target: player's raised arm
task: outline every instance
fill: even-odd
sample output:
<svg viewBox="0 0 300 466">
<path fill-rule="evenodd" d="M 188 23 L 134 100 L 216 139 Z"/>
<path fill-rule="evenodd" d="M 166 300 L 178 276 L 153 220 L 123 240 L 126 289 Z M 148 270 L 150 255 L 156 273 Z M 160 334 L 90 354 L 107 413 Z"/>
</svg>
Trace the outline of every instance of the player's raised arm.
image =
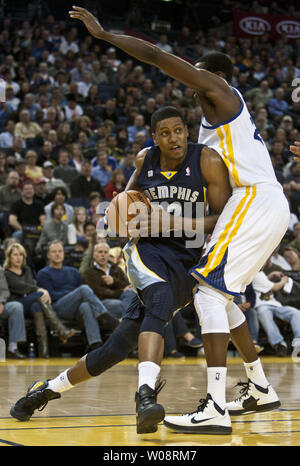
<svg viewBox="0 0 300 466">
<path fill-rule="evenodd" d="M 143 62 L 150 64 L 159 68 L 170 76 L 196 91 L 209 97 L 214 100 L 216 91 L 219 96 L 230 98 L 233 94 L 233 92 L 225 80 L 215 74 L 203 69 L 198 69 L 186 61 L 172 54 L 165 52 L 158 47 L 148 42 L 135 37 L 124 35 L 116 34 L 105 31 L 95 16 L 87 10 L 81 7 L 73 6 L 73 10 L 69 12 L 71 18 L 81 20 L 93 36 L 99 39 L 104 40 L 121 49 L 128 54 Z"/>
<path fill-rule="evenodd" d="M 294 144 L 289 147 L 290 151 L 295 155 L 297 156 L 293 158 L 295 161 L 300 162 L 300 143 L 299 141 L 295 141 Z"/>
</svg>

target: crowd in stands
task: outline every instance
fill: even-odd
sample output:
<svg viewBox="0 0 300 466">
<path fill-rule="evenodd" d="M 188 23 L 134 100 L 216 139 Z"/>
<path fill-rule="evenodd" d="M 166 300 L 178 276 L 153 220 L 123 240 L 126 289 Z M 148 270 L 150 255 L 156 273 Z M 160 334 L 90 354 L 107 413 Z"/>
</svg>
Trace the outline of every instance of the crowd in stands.
<svg viewBox="0 0 300 466">
<path fill-rule="evenodd" d="M 142 148 L 153 145 L 150 128 L 151 114 L 162 105 L 171 105 L 180 109 L 188 125 L 190 141 L 197 142 L 201 111 L 194 98 L 194 92 L 156 69 L 139 62 L 102 42 L 95 40 L 75 22 L 56 20 L 52 13 L 42 21 L 26 20 L 16 23 L 10 18 L 2 19 L 0 37 L 0 74 L 5 82 L 6 102 L 0 102 L 0 237 L 1 241 L 0 278 L 0 322 L 8 321 L 8 356 L 23 358 L 17 343 L 26 341 L 24 318 L 40 317 L 35 322 L 41 356 L 47 357 L 49 352 L 41 319 L 50 319 L 43 311 L 44 304 L 50 305 L 63 322 L 82 319 L 88 350 L 103 343 L 103 331 L 113 331 L 128 306 L 133 292 L 127 278 L 122 257 L 122 242 L 105 238 L 96 231 L 102 213 L 98 205 L 113 198 L 113 192 L 122 192 L 135 169 L 135 157 Z M 291 348 L 281 321 L 289 322 L 293 338 L 300 338 L 300 325 L 293 309 L 297 309 L 300 317 L 300 165 L 293 161 L 288 145 L 300 139 L 300 99 L 292 99 L 293 80 L 300 77 L 300 40 L 289 41 L 285 36 L 275 42 L 267 35 L 244 39 L 226 35 L 216 29 L 212 32 L 193 31 L 185 25 L 172 42 L 164 32 L 157 39 L 157 45 L 167 51 L 197 59 L 206 52 L 221 51 L 230 55 L 234 64 L 233 85 L 242 92 L 258 131 L 257 135 L 268 147 L 273 167 L 290 203 L 291 217 L 289 228 L 280 246 L 239 303 L 246 315 L 258 351 L 263 350 L 259 338 L 263 328 L 267 343 L 277 355 L 288 355 Z M 166 356 L 183 357 L 178 348 L 178 337 L 182 338 L 186 346 L 200 348 L 201 331 L 194 315 L 195 333 L 189 330 L 188 310 L 176 318 L 167 331 Z M 13 292 L 16 282 L 23 284 L 17 293 Z M 279 307 L 284 307 L 284 315 L 278 312 Z M 33 293 L 32 301 L 24 298 Z"/>
</svg>

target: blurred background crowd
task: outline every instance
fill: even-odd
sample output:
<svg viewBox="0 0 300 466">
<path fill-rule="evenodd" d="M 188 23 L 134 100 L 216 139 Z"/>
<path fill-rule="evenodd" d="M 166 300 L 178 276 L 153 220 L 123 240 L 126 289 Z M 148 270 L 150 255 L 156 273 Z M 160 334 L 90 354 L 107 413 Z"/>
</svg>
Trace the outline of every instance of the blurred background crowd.
<svg viewBox="0 0 300 466">
<path fill-rule="evenodd" d="M 51 295 L 50 278 L 40 281 L 44 270 L 65 268 L 66 283 L 70 277 L 71 282 L 61 290 L 60 298 L 77 289 L 89 288 L 106 308 L 107 319 L 100 320 L 91 303 L 89 311 L 82 310 L 85 297 L 80 301 L 73 314 L 65 312 L 58 306 L 55 312 L 72 326 L 82 322 L 88 350 L 101 344 L 117 323 L 133 292 L 127 279 L 122 254 L 122 241 L 106 241 L 96 228 L 102 212 L 96 209 L 103 200 L 110 201 L 114 191 L 121 192 L 135 169 L 135 156 L 142 148 L 153 145 L 150 129 L 151 114 L 162 105 L 171 105 L 180 109 L 188 125 L 190 141 L 197 143 L 201 112 L 194 99 L 194 91 L 169 77 L 160 70 L 137 61 L 106 43 L 93 38 L 80 23 L 69 19 L 68 12 L 72 6 L 72 2 L 44 1 L 21 2 L 0 0 L 0 84 L 5 90 L 5 101 L 0 103 L 0 224 L 1 256 L 0 331 L 7 340 L 9 357 L 22 357 L 27 347 L 16 344 L 28 341 L 27 319 L 35 322 L 35 337 L 42 341 L 40 325 L 34 319 L 36 313 L 42 314 L 42 303 L 38 308 L 23 297 L 38 291 L 43 302 L 54 304 L 59 298 Z M 291 217 L 289 228 L 279 249 L 270 260 L 266 274 L 277 282 L 286 277 L 293 281 L 291 291 L 272 290 L 282 306 L 300 307 L 300 165 L 293 161 L 288 145 L 300 139 L 300 98 L 292 98 L 296 80 L 300 78 L 300 38 L 291 41 L 286 35 L 274 41 L 269 34 L 244 38 L 232 35 L 233 10 L 283 15 L 299 20 L 300 13 L 295 2 L 271 1 L 164 1 L 126 0 L 112 3 L 104 0 L 100 2 L 86 1 L 81 5 L 93 12 L 105 28 L 117 32 L 134 33 L 168 52 L 174 53 L 193 63 L 210 51 L 221 51 L 229 54 L 234 64 L 233 86 L 241 91 L 262 139 L 268 148 L 274 169 L 290 203 Z M 295 333 L 291 325 L 276 321 L 281 340 L 270 335 L 256 309 L 254 288 L 240 304 L 247 314 L 252 334 L 258 350 L 283 355 L 288 354 L 290 347 L 289 335 Z M 191 348 L 201 354 L 201 332 L 192 309 L 181 314 L 168 330 L 166 356 L 183 357 L 186 349 Z M 18 302 L 18 321 L 25 314 L 25 326 L 21 333 L 12 336 L 12 311 L 6 310 L 11 302 Z M 22 277 L 23 283 L 29 283 L 23 271 L 28 267 L 34 288 L 13 293 L 10 273 Z M 99 325 L 99 334 L 91 336 L 88 332 L 87 315 L 93 315 Z M 75 331 L 67 339 L 67 345 L 79 345 Z M 55 262 L 51 248 L 62 249 L 60 259 Z M 52 349 L 39 346 L 39 354 L 54 354 Z M 68 276 L 71 269 L 78 272 L 76 279 Z M 21 266 L 16 263 L 16 254 L 21 256 Z M 46 324 L 49 328 L 49 316 L 44 315 Z M 7 285 L 10 294 L 1 293 Z M 53 335 L 61 335 L 54 326 Z M 102 282 L 102 288 L 95 285 L 97 280 Z M 18 243 L 22 248 L 13 248 Z"/>
</svg>

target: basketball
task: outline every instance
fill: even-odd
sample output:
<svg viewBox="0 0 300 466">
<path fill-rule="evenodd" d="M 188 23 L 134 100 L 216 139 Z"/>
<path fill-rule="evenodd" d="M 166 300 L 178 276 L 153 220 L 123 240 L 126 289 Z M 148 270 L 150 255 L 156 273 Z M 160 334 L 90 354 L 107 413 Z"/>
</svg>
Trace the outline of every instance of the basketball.
<svg viewBox="0 0 300 466">
<path fill-rule="evenodd" d="M 128 237 L 128 229 L 127 222 L 128 222 L 136 217 L 142 209 L 146 206 L 149 215 L 151 211 L 151 205 L 149 200 L 145 194 L 139 191 L 131 190 L 119 193 L 111 202 L 106 213 L 108 227 L 108 231 L 121 237 Z"/>
</svg>

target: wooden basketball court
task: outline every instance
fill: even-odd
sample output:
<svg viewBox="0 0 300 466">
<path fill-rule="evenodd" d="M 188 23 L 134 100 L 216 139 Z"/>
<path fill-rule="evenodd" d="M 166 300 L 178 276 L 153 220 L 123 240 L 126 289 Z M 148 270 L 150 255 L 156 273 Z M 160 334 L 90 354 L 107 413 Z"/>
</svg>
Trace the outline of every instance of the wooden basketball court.
<svg viewBox="0 0 300 466">
<path fill-rule="evenodd" d="M 293 363 L 291 358 L 261 357 L 267 376 L 279 395 L 282 404 L 280 408 L 271 412 L 241 416 L 232 418 L 233 435 L 193 435 L 174 433 L 161 424 L 156 434 L 136 435 L 134 397 L 137 384 L 137 360 L 129 359 L 121 363 L 100 376 L 82 384 L 63 394 L 61 399 L 50 402 L 44 410 L 35 414 L 29 422 L 23 423 L 11 418 L 9 412 L 10 406 L 19 398 L 24 395 L 28 386 L 35 380 L 53 378 L 61 372 L 75 363 L 77 359 L 38 359 L 21 361 L 11 360 L 0 364 L 0 400 L 0 446 L 147 446 L 171 447 L 190 446 L 300 446 L 300 364 Z M 164 405 L 166 413 L 170 414 L 194 411 L 198 404 L 199 399 L 206 395 L 206 366 L 204 358 L 187 358 L 183 361 L 164 359 L 161 374 L 168 382 L 159 395 L 159 401 Z M 246 381 L 241 358 L 228 358 L 227 400 L 238 397 L 238 388 L 233 388 L 238 381 Z"/>
</svg>

